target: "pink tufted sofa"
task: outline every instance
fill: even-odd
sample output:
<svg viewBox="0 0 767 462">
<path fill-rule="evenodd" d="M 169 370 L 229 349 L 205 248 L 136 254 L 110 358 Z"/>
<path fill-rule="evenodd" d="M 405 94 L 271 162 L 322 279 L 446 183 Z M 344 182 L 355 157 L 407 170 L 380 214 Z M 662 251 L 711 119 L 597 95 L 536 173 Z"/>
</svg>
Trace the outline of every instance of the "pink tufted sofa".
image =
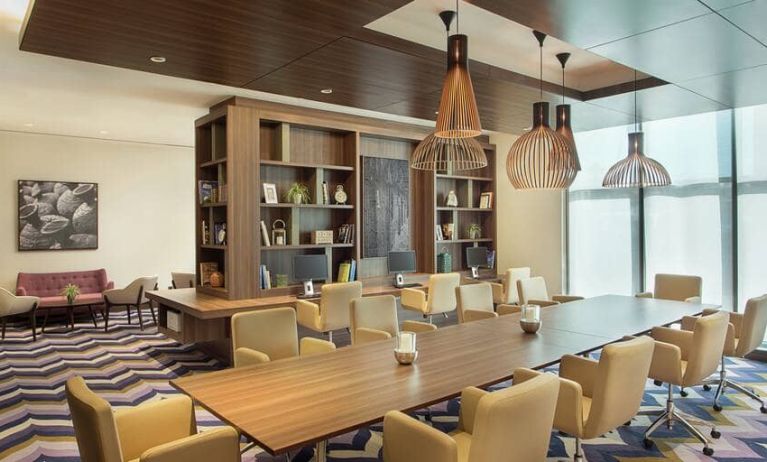
<svg viewBox="0 0 767 462">
<path fill-rule="evenodd" d="M 103 303 L 103 291 L 114 288 L 114 283 L 108 280 L 105 269 L 87 271 L 51 273 L 18 273 L 16 293 L 21 296 L 29 295 L 39 297 L 41 306 L 61 305 L 66 303 L 66 298 L 60 293 L 67 284 L 76 284 L 80 289 L 80 294 L 76 300 L 87 303 L 91 301 L 94 306 Z"/>
</svg>

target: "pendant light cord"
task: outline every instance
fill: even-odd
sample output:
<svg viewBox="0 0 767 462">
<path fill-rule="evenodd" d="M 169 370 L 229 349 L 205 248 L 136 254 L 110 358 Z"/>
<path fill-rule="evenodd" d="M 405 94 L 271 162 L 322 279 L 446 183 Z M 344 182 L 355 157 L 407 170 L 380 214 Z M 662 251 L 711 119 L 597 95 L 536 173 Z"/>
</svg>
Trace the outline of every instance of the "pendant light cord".
<svg viewBox="0 0 767 462">
<path fill-rule="evenodd" d="M 566 65 L 562 64 L 562 102 L 564 105 L 565 101 L 565 66 Z"/>
<path fill-rule="evenodd" d="M 539 77 L 540 93 L 540 97 L 542 101 L 543 99 L 543 94 L 542 67 L 542 55 L 543 43 L 541 42 L 539 46 Z"/>
<path fill-rule="evenodd" d="M 459 0 L 456 0 L 456 33 L 459 34 L 460 34 L 460 24 L 459 5 Z"/>
<path fill-rule="evenodd" d="M 638 115 L 637 94 L 637 72 L 635 68 L 634 73 L 634 94 L 635 116 L 635 131 L 638 131 Z"/>
</svg>

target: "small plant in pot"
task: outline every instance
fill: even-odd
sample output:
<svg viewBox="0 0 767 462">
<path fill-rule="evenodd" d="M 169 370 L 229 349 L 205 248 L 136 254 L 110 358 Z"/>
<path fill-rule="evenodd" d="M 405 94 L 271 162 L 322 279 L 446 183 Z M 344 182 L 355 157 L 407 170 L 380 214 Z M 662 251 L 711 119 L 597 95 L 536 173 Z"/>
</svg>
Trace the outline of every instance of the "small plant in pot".
<svg viewBox="0 0 767 462">
<path fill-rule="evenodd" d="M 310 203 L 311 199 L 309 192 L 308 187 L 302 184 L 294 183 L 288 191 L 286 197 L 288 201 L 298 205 L 302 204 L 306 204 Z"/>
<path fill-rule="evenodd" d="M 79 286 L 70 283 L 65 286 L 62 290 L 61 294 L 65 296 L 67 300 L 68 304 L 72 305 L 79 294 L 80 296 L 80 291 Z"/>
<path fill-rule="evenodd" d="M 473 223 L 475 224 L 471 224 L 468 228 L 468 234 L 470 239 L 480 239 L 481 237 L 481 228 L 479 224 Z"/>
</svg>

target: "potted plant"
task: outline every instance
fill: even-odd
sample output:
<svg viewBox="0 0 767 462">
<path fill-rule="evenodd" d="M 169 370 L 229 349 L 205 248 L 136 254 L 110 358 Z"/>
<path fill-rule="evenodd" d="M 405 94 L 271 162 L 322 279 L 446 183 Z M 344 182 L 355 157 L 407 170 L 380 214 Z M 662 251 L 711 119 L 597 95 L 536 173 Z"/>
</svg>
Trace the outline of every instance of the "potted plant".
<svg viewBox="0 0 767 462">
<path fill-rule="evenodd" d="M 61 295 L 64 295 L 66 297 L 68 304 L 72 305 L 79 294 L 80 296 L 80 290 L 78 286 L 70 283 L 65 286 L 62 290 Z"/>
<path fill-rule="evenodd" d="M 481 228 L 479 224 L 473 223 L 468 228 L 468 234 L 470 239 L 477 239 L 481 238 Z"/>
<path fill-rule="evenodd" d="M 288 191 L 286 197 L 288 201 L 298 205 L 303 203 L 306 204 L 310 203 L 311 199 L 309 192 L 308 187 L 302 184 L 294 183 Z"/>
</svg>

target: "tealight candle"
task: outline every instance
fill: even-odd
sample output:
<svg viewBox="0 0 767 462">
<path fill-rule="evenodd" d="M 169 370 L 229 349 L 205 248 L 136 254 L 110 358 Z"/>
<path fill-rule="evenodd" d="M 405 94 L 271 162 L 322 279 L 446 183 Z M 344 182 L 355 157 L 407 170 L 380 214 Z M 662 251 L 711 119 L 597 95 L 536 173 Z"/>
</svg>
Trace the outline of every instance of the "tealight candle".
<svg viewBox="0 0 767 462">
<path fill-rule="evenodd" d="M 404 353 L 411 353 L 416 351 L 416 337 L 414 332 L 405 331 L 398 334 L 398 346 L 397 350 Z"/>
</svg>

